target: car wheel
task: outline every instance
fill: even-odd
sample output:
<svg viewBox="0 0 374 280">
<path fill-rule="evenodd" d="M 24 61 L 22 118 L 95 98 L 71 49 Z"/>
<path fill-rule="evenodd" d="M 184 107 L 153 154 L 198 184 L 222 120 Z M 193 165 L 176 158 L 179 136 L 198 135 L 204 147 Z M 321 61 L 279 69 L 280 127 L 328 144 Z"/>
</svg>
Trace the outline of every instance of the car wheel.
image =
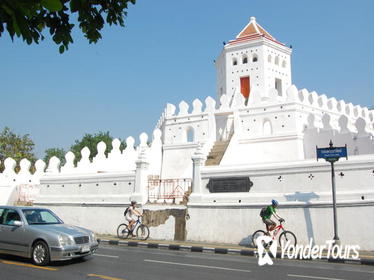
<svg viewBox="0 0 374 280">
<path fill-rule="evenodd" d="M 50 257 L 48 245 L 43 241 L 37 241 L 34 245 L 32 249 L 32 260 L 35 265 L 43 266 L 48 264 L 50 261 Z"/>
</svg>

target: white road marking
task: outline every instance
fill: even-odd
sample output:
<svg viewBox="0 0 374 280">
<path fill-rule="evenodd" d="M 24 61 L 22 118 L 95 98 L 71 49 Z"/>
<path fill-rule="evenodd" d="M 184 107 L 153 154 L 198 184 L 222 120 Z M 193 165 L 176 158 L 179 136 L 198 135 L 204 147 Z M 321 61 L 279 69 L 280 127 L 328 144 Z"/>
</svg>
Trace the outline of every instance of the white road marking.
<svg viewBox="0 0 374 280">
<path fill-rule="evenodd" d="M 119 258 L 119 256 L 108 255 L 100 254 L 96 254 L 95 252 L 94 256 L 104 257 L 113 258 Z"/>
<path fill-rule="evenodd" d="M 344 279 L 334 278 L 324 277 L 312 276 L 302 275 L 288 274 L 289 277 L 307 278 L 312 279 L 328 280 L 346 280 Z"/>
<path fill-rule="evenodd" d="M 158 263 L 167 264 L 178 265 L 183 266 L 196 267 L 212 269 L 226 270 L 230 271 L 247 272 L 252 272 L 249 270 L 244 270 L 240 269 L 228 268 L 213 266 L 202 265 L 190 264 L 180 263 L 172 262 L 162 261 L 146 259 L 143 261 L 148 262 Z"/>
</svg>

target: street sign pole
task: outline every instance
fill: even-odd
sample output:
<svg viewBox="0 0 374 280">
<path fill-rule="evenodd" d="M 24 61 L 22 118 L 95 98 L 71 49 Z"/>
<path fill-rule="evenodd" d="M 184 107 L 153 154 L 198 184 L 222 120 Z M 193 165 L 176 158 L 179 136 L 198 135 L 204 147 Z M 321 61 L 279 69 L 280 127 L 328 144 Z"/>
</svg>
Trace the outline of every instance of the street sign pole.
<svg viewBox="0 0 374 280">
<path fill-rule="evenodd" d="M 333 208 L 334 227 L 334 235 L 333 240 L 334 238 L 334 243 L 339 245 L 340 244 L 340 240 L 338 236 L 338 230 L 337 217 L 336 198 L 336 190 L 335 179 L 334 160 L 332 160 L 330 161 L 331 165 L 331 171 L 332 189 Z"/>
<path fill-rule="evenodd" d="M 329 147 L 327 148 L 320 148 L 316 147 L 317 159 L 318 160 L 319 158 L 323 158 L 331 164 L 331 170 L 332 192 L 333 208 L 334 230 L 334 235 L 333 239 L 335 244 L 340 245 L 340 240 L 338 236 L 337 212 L 336 201 L 336 193 L 335 176 L 334 163 L 339 160 L 340 157 L 346 157 L 348 160 L 347 146 L 343 147 L 333 147 L 333 143 L 330 139 Z"/>
</svg>

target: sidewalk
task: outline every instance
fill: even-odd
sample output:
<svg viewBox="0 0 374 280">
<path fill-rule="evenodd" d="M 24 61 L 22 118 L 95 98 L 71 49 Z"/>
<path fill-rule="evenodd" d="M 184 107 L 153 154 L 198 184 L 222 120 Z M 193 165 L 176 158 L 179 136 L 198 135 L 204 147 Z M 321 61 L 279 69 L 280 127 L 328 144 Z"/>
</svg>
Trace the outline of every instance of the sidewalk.
<svg viewBox="0 0 374 280">
<path fill-rule="evenodd" d="M 257 256 L 257 250 L 248 246 L 244 246 L 233 244 L 211 243 L 187 241 L 177 241 L 155 240 L 148 239 L 144 241 L 136 239 L 119 239 L 118 237 L 110 235 L 98 235 L 99 242 L 103 244 L 116 245 L 149 248 L 159 248 L 173 250 L 185 250 L 193 252 L 211 252 L 221 254 L 237 254 L 245 256 Z M 359 259 L 327 259 L 327 254 L 324 252 L 322 259 L 330 262 L 345 263 L 353 263 L 367 265 L 374 265 L 374 251 L 367 251 L 361 250 L 359 253 Z M 280 257 L 281 254 L 279 250 L 276 257 Z"/>
</svg>

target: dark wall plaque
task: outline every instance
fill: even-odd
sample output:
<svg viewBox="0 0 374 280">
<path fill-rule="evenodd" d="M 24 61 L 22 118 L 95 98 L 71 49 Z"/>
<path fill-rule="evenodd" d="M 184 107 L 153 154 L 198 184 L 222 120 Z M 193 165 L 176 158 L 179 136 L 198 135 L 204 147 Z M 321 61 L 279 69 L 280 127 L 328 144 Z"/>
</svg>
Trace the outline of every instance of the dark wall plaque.
<svg viewBox="0 0 374 280">
<path fill-rule="evenodd" d="M 234 192 L 249 192 L 250 188 L 254 185 L 253 184 L 252 180 L 251 182 L 249 177 L 227 177 L 223 178 L 210 178 L 207 186 L 208 188 L 210 193 Z"/>
</svg>

